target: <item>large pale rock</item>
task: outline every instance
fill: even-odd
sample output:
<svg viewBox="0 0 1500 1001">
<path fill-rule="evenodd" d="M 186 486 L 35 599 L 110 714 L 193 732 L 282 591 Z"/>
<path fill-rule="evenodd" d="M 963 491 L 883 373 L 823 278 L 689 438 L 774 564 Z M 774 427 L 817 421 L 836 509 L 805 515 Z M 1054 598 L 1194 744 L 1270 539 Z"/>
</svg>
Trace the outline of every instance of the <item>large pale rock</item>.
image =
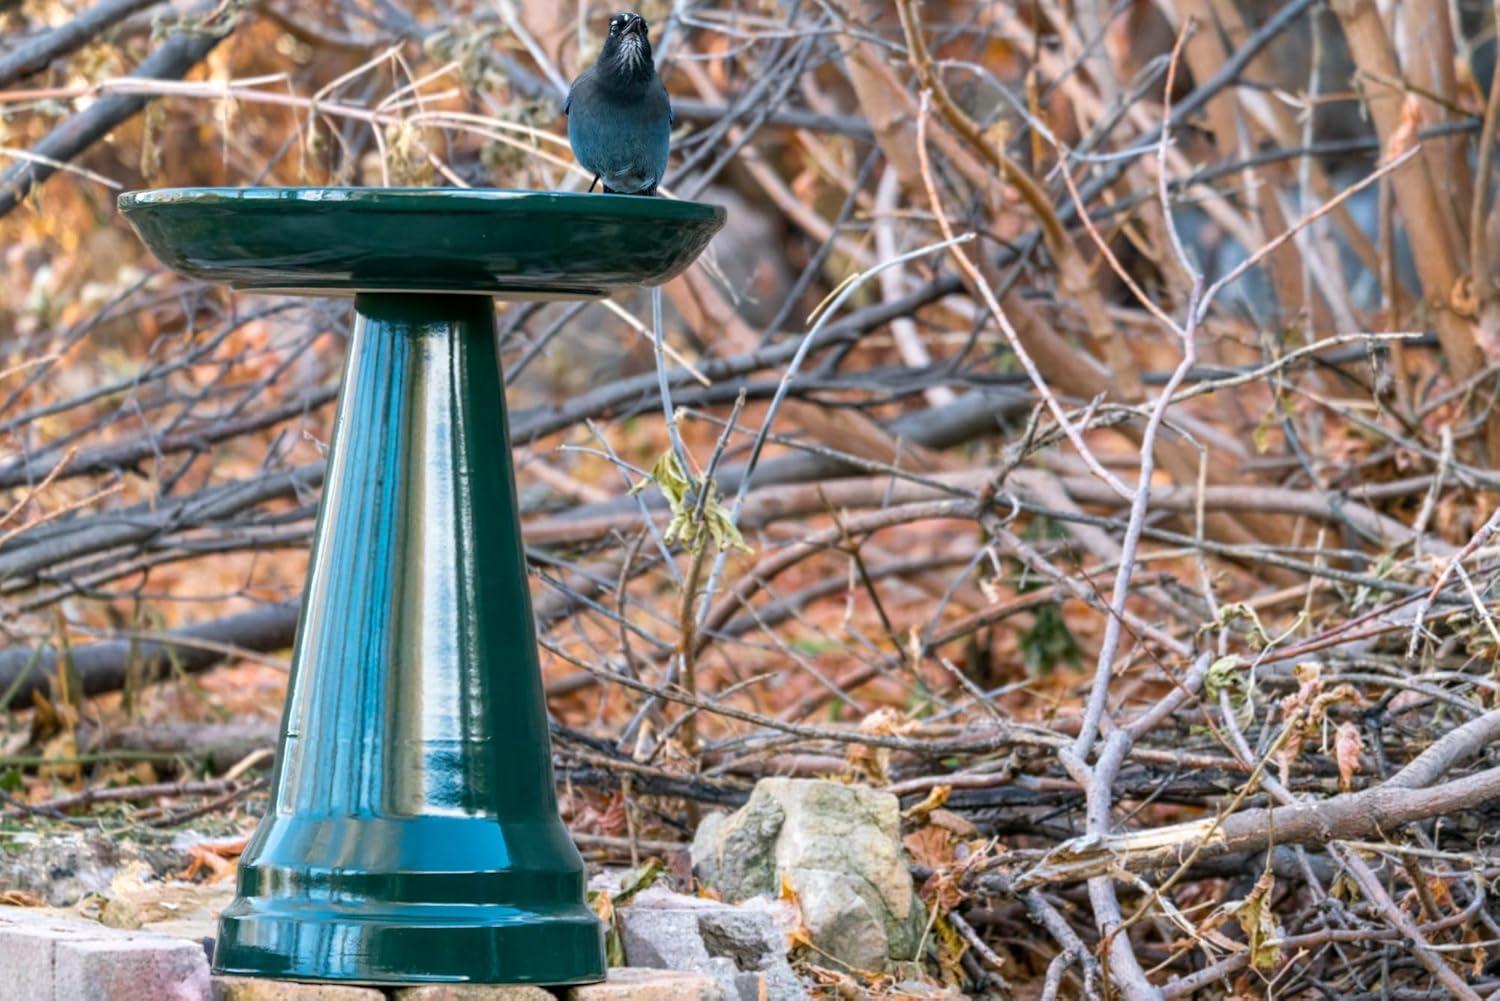
<svg viewBox="0 0 1500 1001">
<path fill-rule="evenodd" d="M 883 971 L 889 959 L 912 959 L 920 943 L 926 917 L 901 854 L 899 804 L 895 796 L 865 787 L 821 780 L 773 778 L 759 781 L 748 803 L 735 814 L 706 817 L 694 838 L 691 854 L 696 873 L 726 901 L 739 902 L 759 895 L 778 896 L 784 882 L 795 893 L 804 924 L 818 949 L 860 971 Z"/>
<path fill-rule="evenodd" d="M 571 988 L 566 995 L 567 1001 L 728 1001 L 728 997 L 720 984 L 709 975 L 687 972 L 625 967 L 609 969 L 607 982 Z"/>
</svg>

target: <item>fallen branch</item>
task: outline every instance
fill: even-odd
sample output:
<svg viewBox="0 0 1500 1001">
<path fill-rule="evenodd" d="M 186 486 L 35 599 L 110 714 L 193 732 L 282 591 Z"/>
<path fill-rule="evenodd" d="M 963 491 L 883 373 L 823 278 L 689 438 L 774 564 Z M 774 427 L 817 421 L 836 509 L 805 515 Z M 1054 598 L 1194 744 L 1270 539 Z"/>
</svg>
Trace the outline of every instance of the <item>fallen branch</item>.
<svg viewBox="0 0 1500 1001">
<path fill-rule="evenodd" d="M 981 879 L 986 888 L 1011 893 L 1049 884 L 1075 883 L 1120 870 L 1139 872 L 1176 868 L 1191 860 L 1202 861 L 1234 853 L 1260 853 L 1272 845 L 1324 845 L 1333 841 L 1362 839 L 1404 824 L 1471 810 L 1500 798 L 1500 766 L 1429 788 L 1405 788 L 1386 783 L 1364 791 L 1286 807 L 1247 810 L 1220 820 L 1212 818 L 1143 831 L 1066 841 L 1029 870 L 1012 879 Z"/>
<path fill-rule="evenodd" d="M 150 640 L 114 640 L 69 649 L 66 654 L 84 696 L 123 689 L 134 664 L 137 678 L 151 680 L 177 673 L 196 673 L 223 662 L 235 648 L 261 653 L 289 648 L 293 640 L 301 599 L 271 604 L 246 612 L 172 631 Z M 34 694 L 50 695 L 57 672 L 59 652 L 51 643 L 38 648 L 12 647 L 0 652 L 0 693 L 10 692 L 11 698 L 0 710 L 12 705 L 29 705 Z"/>
</svg>

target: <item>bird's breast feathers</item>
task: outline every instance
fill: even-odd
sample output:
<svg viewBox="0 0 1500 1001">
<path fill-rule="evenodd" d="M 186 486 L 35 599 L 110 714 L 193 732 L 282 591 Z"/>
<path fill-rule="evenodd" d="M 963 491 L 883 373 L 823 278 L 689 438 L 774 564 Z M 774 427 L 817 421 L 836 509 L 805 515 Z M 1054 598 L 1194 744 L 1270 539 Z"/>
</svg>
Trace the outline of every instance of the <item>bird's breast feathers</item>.
<svg viewBox="0 0 1500 1001">
<path fill-rule="evenodd" d="M 622 193 L 653 193 L 664 175 L 668 161 L 673 117 L 666 89 L 655 75 L 635 76 L 615 71 L 602 62 L 581 75 L 571 88 L 566 106 L 569 140 L 579 164 L 602 180 L 607 190 Z"/>
</svg>

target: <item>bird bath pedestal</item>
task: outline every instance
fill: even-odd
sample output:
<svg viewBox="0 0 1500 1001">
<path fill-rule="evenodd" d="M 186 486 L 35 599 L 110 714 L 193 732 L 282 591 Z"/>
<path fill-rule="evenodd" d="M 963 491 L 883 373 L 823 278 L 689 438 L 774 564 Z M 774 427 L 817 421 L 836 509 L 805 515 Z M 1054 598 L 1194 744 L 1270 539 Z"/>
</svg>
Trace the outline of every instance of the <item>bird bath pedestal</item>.
<svg viewBox="0 0 1500 1001">
<path fill-rule="evenodd" d="M 354 296 L 355 313 L 293 659 L 269 809 L 241 858 L 236 899 L 221 915 L 214 968 L 223 974 L 383 984 L 441 982 L 568 984 L 601 980 L 605 973 L 601 926 L 585 903 L 583 864 L 557 814 L 546 716 L 519 523 L 492 299 L 597 298 L 624 286 L 659 284 L 685 269 L 724 221 L 722 208 L 657 198 L 486 190 L 484 189 L 188 189 L 133 192 L 120 197 L 120 208 L 155 254 L 178 272 L 247 290 Z"/>
</svg>

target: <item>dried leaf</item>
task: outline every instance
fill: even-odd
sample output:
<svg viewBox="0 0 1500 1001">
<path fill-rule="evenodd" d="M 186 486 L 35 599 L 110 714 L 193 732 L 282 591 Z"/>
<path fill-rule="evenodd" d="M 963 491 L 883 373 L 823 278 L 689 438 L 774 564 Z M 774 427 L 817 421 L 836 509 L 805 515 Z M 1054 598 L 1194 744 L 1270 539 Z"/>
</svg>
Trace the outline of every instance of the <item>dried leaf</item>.
<svg viewBox="0 0 1500 1001">
<path fill-rule="evenodd" d="M 411 186 L 428 186 L 434 182 L 437 175 L 430 154 L 431 147 L 422 126 L 405 119 L 386 125 L 384 132 L 387 146 L 386 167 L 392 184 Z"/>
<path fill-rule="evenodd" d="M 919 896 L 932 909 L 940 913 L 950 911 L 958 907 L 966 896 L 960 884 L 960 872 L 953 870 L 944 870 L 931 874 L 919 890 Z"/>
<path fill-rule="evenodd" d="M 1269 906 L 1270 899 L 1274 886 L 1274 875 L 1268 870 L 1261 876 L 1245 899 L 1233 907 L 1234 917 L 1246 934 L 1249 943 L 1252 966 L 1259 969 L 1273 969 L 1280 963 L 1281 949 L 1274 941 L 1282 935 Z"/>
<path fill-rule="evenodd" d="M 780 878 L 778 899 L 790 905 L 797 916 L 786 930 L 788 947 L 791 951 L 800 948 L 815 948 L 810 931 L 802 920 L 799 896 L 787 875 L 783 873 Z"/>
<path fill-rule="evenodd" d="M 1362 748 L 1361 736 L 1358 728 L 1353 722 L 1345 721 L 1338 727 L 1335 737 L 1335 756 L 1340 778 L 1340 789 L 1348 793 L 1352 788 L 1354 774 L 1360 770 L 1359 758 Z"/>
<path fill-rule="evenodd" d="M 127 899 L 111 896 L 106 899 L 99 916 L 99 922 L 108 927 L 125 930 L 134 930 L 142 928 L 143 922 L 138 909 Z"/>
<path fill-rule="evenodd" d="M 799 901 L 797 893 L 794 887 L 784 872 L 781 876 L 778 895 L 779 899 L 787 902 L 795 906 L 799 906 Z"/>
<path fill-rule="evenodd" d="M 949 987 L 965 983 L 965 977 L 961 962 L 968 945 L 950 922 L 942 917 L 938 917 L 934 924 L 935 937 L 938 948 L 938 960 L 943 980 Z"/>
<path fill-rule="evenodd" d="M 628 829 L 628 804 L 622 792 L 616 792 L 610 799 L 609 803 L 605 810 L 599 814 L 596 826 L 597 832 L 605 835 L 616 836 L 624 834 Z"/>
<path fill-rule="evenodd" d="M 1240 658 L 1233 654 L 1216 659 L 1205 674 L 1204 689 L 1214 702 L 1221 691 L 1234 689 L 1242 685 L 1243 681 L 1240 672 L 1242 664 Z"/>
<path fill-rule="evenodd" d="M 978 832 L 978 828 L 966 818 L 952 811 L 944 809 L 935 809 L 927 817 L 929 824 L 945 829 L 962 838 L 974 837 Z"/>
<path fill-rule="evenodd" d="M 1215 624 L 1222 628 L 1240 620 L 1248 621 L 1253 631 L 1251 641 L 1258 647 L 1263 647 L 1273 643 L 1273 638 L 1266 630 L 1254 608 L 1247 604 L 1236 602 L 1222 605 Z"/>
<path fill-rule="evenodd" d="M 801 925 L 788 932 L 788 946 L 789 950 L 814 947 L 810 932 L 805 926 Z"/>
<path fill-rule="evenodd" d="M 109 889 L 102 895 L 102 905 L 96 919 L 108 927 L 127 930 L 140 929 L 146 921 L 169 919 L 176 916 L 185 906 L 197 904 L 202 893 L 199 887 L 176 882 L 166 882 L 156 879 L 149 865 L 139 861 L 126 864 L 111 878 Z"/>
<path fill-rule="evenodd" d="M 605 949 L 607 966 L 625 966 L 627 962 L 621 937 L 615 923 L 615 909 L 610 896 L 607 892 L 596 890 L 589 890 L 586 895 L 587 903 L 605 927 Z"/>
<path fill-rule="evenodd" d="M 621 880 L 621 890 L 612 896 L 612 900 L 615 905 L 626 905 L 632 898 L 657 882 L 664 870 L 664 864 L 658 859 L 652 859 L 647 864 L 627 875 Z"/>
<path fill-rule="evenodd" d="M 928 826 L 904 836 L 903 843 L 914 862 L 918 865 L 932 869 L 940 869 L 954 864 L 954 840 L 952 834 L 938 827 Z"/>
<path fill-rule="evenodd" d="M 237 867 L 232 860 L 237 859 L 247 845 L 248 837 L 203 840 L 188 846 L 191 862 L 181 877 L 190 880 L 207 871 L 210 875 L 210 882 L 234 877 Z"/>
<path fill-rule="evenodd" d="M 951 795 L 952 787 L 948 785 L 938 785 L 933 787 L 923 801 L 906 810 L 903 815 L 908 820 L 914 823 L 920 823 L 927 819 L 930 813 L 943 805 Z"/>
<path fill-rule="evenodd" d="M 890 748 L 874 747 L 863 744 L 850 744 L 846 752 L 846 759 L 852 769 L 862 773 L 872 784 L 883 785 L 889 780 L 888 771 L 891 752 Z M 899 711 L 889 707 L 883 707 L 866 715 L 859 724 L 859 731 L 866 735 L 888 736 L 900 734 L 906 725 L 906 720 Z"/>
<path fill-rule="evenodd" d="M 751 551 L 731 518 L 729 510 L 724 506 L 714 484 L 710 480 L 695 488 L 673 451 L 669 449 L 652 465 L 650 482 L 654 482 L 667 502 L 671 516 L 663 538 L 668 543 L 679 542 L 688 552 L 699 553 L 710 540 L 721 550 L 739 549 L 747 552 Z M 700 514 L 697 488 L 707 491 Z M 631 493 L 643 490 L 646 480 L 632 487 Z"/>
</svg>

